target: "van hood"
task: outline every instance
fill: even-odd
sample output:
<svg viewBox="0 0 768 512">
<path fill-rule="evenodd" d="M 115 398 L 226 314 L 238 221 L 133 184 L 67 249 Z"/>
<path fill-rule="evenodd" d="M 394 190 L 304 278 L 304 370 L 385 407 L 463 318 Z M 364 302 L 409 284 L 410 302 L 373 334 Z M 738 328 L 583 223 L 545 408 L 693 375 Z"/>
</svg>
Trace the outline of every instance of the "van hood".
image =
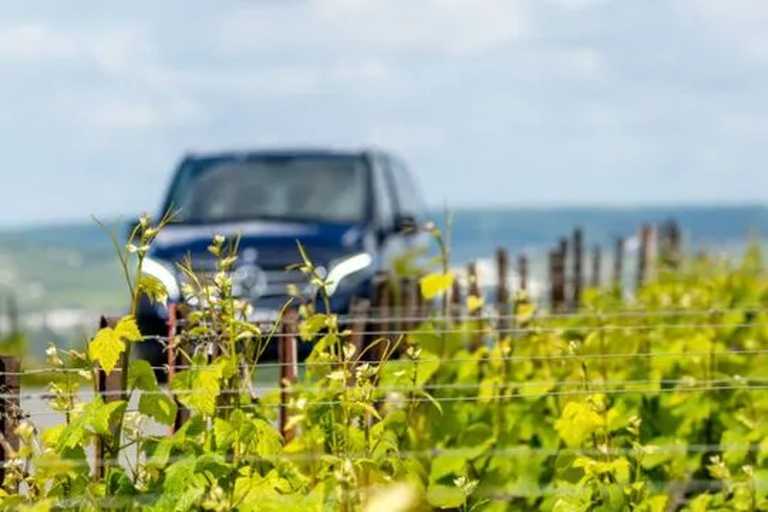
<svg viewBox="0 0 768 512">
<path fill-rule="evenodd" d="M 247 253 L 249 257 L 257 260 L 259 266 L 279 268 L 301 261 L 297 244 L 297 240 L 304 246 L 311 260 L 319 264 L 325 264 L 332 259 L 364 249 L 364 241 L 362 225 L 354 224 L 300 222 L 266 221 L 249 221 L 227 223 L 198 225 L 172 224 L 166 227 L 158 234 L 150 253 L 151 257 L 167 261 L 181 261 L 189 254 L 192 258 L 193 264 L 209 262 L 212 258 L 207 249 L 215 235 L 222 235 L 230 239 L 240 236 L 239 255 Z"/>
</svg>

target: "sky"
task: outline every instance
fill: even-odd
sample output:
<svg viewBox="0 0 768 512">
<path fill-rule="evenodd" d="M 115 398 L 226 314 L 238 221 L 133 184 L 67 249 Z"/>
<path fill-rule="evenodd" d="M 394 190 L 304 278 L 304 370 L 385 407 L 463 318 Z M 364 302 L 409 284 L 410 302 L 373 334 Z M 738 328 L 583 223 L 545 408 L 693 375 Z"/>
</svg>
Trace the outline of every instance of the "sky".
<svg viewBox="0 0 768 512">
<path fill-rule="evenodd" d="M 765 141 L 768 125 L 768 2 L 739 0 L 166 0 L 28 0 L 0 5 L 0 123 L 2 226 L 129 215 L 157 209 L 174 167 L 186 151 L 306 145 L 354 148 L 370 145 L 391 150 L 405 157 L 431 204 L 448 207 L 729 202 L 762 202 L 768 200 Z"/>
</svg>

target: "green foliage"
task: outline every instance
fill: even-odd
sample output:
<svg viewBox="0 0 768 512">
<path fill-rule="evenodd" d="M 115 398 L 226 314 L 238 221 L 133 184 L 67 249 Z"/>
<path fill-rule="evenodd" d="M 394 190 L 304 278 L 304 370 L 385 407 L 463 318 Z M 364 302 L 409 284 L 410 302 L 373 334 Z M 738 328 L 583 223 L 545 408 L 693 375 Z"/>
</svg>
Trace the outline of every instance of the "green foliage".
<svg viewBox="0 0 768 512">
<path fill-rule="evenodd" d="M 109 327 L 105 327 L 100 330 L 89 345 L 89 357 L 100 364 L 106 373 L 111 373 L 115 367 L 121 355 L 126 350 L 126 343 L 129 343 L 141 341 L 142 337 L 140 332 L 133 317 L 128 316 L 121 319 L 114 328 Z"/>
<path fill-rule="evenodd" d="M 27 357 L 28 347 L 28 341 L 24 335 L 25 334 L 18 332 L 20 333 L 14 333 L 4 336 L 0 336 L 0 355 L 7 356 L 15 356 L 21 358 Z"/>
<path fill-rule="evenodd" d="M 129 389 L 132 391 L 136 389 L 141 390 L 138 407 L 140 413 L 161 423 L 167 425 L 172 425 L 176 415 L 178 407 L 173 399 L 162 392 L 158 384 L 153 370 L 147 361 L 138 360 L 131 363 L 129 370 Z"/>
<path fill-rule="evenodd" d="M 4 509 L 33 510 L 292 511 L 545 510 L 567 511 L 768 510 L 768 398 L 763 390 L 768 362 L 768 281 L 759 252 L 749 251 L 740 267 L 702 259 L 689 260 L 677 271 L 659 267 L 657 280 L 645 286 L 631 302 L 620 301 L 612 291 L 586 290 L 580 316 L 542 316 L 523 294 L 511 299 L 513 331 L 498 332 L 487 320 L 455 321 L 439 314 L 397 339 L 371 340 L 384 362 L 367 359 L 328 308 L 327 281 L 300 245 L 301 262 L 294 268 L 306 276 L 316 296 L 297 298 L 300 343 L 312 344 L 305 376 L 284 389 L 288 396 L 286 433 L 276 428 L 278 393 L 257 398 L 251 387 L 260 357 L 274 337 L 246 321 L 249 308 L 234 297 L 229 273 L 237 257 L 237 241 L 216 236 L 209 249 L 218 264 L 214 276 L 195 276 L 189 263 L 182 266 L 186 302 L 200 305 L 187 316 L 190 325 L 177 341 L 186 365 L 176 372 L 168 390 L 159 387 L 153 369 L 144 361 L 129 362 L 131 344 L 142 342 L 132 314 L 97 332 L 83 352 L 48 349 L 48 365 L 61 370 L 49 384 L 51 409 L 64 415 L 63 424 L 39 433 L 26 421 L 17 427 L 22 446 L 13 451 L 0 501 Z M 93 379 L 94 362 L 109 372 L 122 371 L 124 396 L 77 401 L 79 389 Z M 421 293 L 427 300 L 450 294 L 452 282 L 441 232 L 430 226 L 443 258 L 421 282 Z M 125 267 L 142 258 L 164 221 L 154 227 L 144 218 L 120 258 Z M 162 303 L 167 297 L 159 283 L 126 273 L 132 300 L 142 294 Z M 148 421 L 172 425 L 179 402 L 191 411 L 191 418 L 171 436 L 154 436 L 145 432 Z M 97 443 L 106 450 L 104 477 L 97 479 L 89 452 Z M 483 306 L 479 298 L 469 298 L 467 309 L 473 312 Z M 487 342 L 473 349 L 480 329 Z M 138 394 L 138 410 L 126 406 Z M 313 310 L 317 297 L 327 310 Z"/>
</svg>

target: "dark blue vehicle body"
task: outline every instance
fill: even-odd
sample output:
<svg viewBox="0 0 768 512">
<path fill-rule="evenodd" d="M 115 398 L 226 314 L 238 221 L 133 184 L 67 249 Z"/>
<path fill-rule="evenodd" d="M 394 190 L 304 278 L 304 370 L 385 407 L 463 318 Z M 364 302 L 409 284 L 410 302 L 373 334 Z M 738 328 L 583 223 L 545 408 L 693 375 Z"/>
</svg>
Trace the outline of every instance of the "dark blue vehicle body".
<svg viewBox="0 0 768 512">
<path fill-rule="evenodd" d="M 262 312 L 267 316 L 279 312 L 288 299 L 287 285 L 305 286 L 307 279 L 301 272 L 287 272 L 286 267 L 301 261 L 297 245 L 299 240 L 315 265 L 330 270 L 350 261 L 368 263 L 340 280 L 330 299 L 332 312 L 341 315 L 348 314 L 353 298 L 370 298 L 373 291 L 373 278 L 378 272 L 390 270 L 395 259 L 412 249 L 427 246 L 428 238 L 422 233 L 414 233 L 411 228 L 427 221 L 427 212 L 417 180 L 397 157 L 383 151 L 269 150 L 193 155 L 185 157 L 177 169 L 163 205 L 163 212 L 173 207 L 178 200 L 179 180 L 189 166 L 214 163 L 257 162 L 350 159 L 359 167 L 365 190 L 364 207 L 359 218 L 347 220 L 285 216 L 246 216 L 221 222 L 197 221 L 193 219 L 166 227 L 159 235 L 148 256 L 172 273 L 174 264 L 190 257 L 196 272 L 214 272 L 216 262 L 207 250 L 215 233 L 231 237 L 239 236 L 239 258 L 233 270 L 233 280 L 239 279 L 241 298 L 249 301 L 257 313 Z M 163 336 L 167 334 L 167 309 L 142 298 L 137 316 L 140 329 L 145 336 Z M 153 365 L 162 365 L 166 359 L 160 344 L 149 341 L 136 345 L 138 357 L 149 360 Z M 301 344 L 299 358 L 305 358 L 311 348 Z M 277 357 L 274 347 L 263 356 L 268 360 Z M 170 302 L 182 300 L 172 294 Z M 262 187 L 269 191 L 269 182 Z"/>
</svg>

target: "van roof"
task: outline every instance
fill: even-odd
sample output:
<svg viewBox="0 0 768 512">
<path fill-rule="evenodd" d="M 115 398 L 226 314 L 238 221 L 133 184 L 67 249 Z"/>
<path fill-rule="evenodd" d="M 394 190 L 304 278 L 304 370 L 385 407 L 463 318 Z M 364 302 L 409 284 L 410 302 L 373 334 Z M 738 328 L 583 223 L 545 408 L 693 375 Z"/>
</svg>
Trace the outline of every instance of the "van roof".
<svg viewBox="0 0 768 512">
<path fill-rule="evenodd" d="M 340 149 L 324 147 L 271 147 L 269 148 L 235 149 L 210 151 L 188 151 L 183 158 L 187 160 L 207 159 L 212 158 L 216 159 L 221 158 L 247 158 L 261 156 L 284 156 L 288 157 L 295 156 L 299 157 L 304 156 L 362 156 L 368 154 L 380 154 L 384 152 L 371 148 L 347 149 Z"/>
</svg>

